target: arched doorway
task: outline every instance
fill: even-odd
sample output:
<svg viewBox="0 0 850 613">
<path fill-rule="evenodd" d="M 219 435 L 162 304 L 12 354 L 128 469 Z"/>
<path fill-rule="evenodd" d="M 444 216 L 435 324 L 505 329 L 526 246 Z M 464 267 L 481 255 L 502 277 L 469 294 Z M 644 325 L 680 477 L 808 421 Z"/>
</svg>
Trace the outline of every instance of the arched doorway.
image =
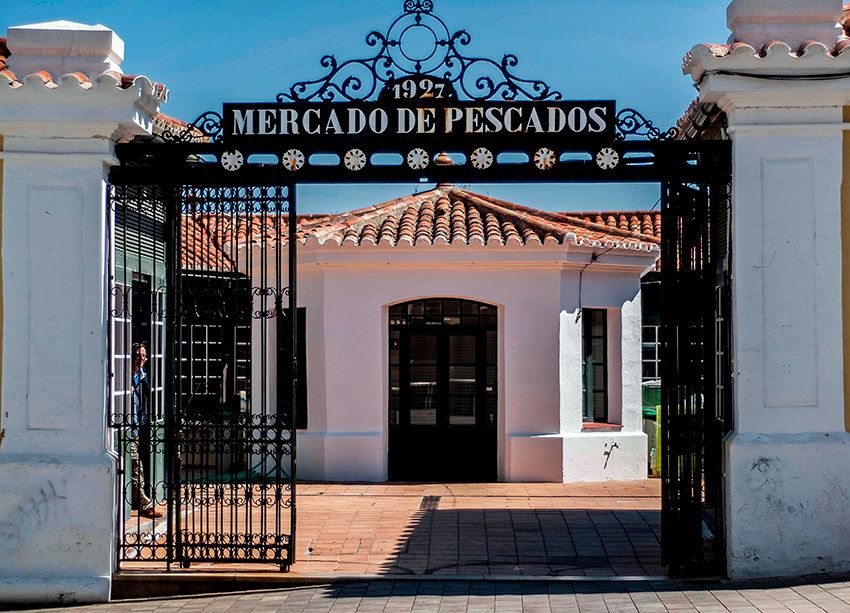
<svg viewBox="0 0 850 613">
<path fill-rule="evenodd" d="M 497 414 L 498 410 L 497 309 L 490 305 L 466 300 L 434 298 L 392 306 L 389 311 L 389 475 L 392 481 L 489 482 L 497 479 Z"/>
</svg>

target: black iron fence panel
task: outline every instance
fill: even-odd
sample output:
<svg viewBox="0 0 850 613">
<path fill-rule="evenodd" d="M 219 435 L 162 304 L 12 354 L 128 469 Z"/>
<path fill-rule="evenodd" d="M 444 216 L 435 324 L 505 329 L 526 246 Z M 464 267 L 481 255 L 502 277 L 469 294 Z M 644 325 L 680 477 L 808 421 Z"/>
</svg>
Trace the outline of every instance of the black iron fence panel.
<svg viewBox="0 0 850 613">
<path fill-rule="evenodd" d="M 661 337 L 663 498 L 662 525 L 662 547 L 665 560 L 673 575 L 725 576 L 725 550 L 723 476 L 723 437 L 731 428 L 732 368 L 731 357 L 731 289 L 729 218 L 731 213 L 729 184 L 723 183 L 666 183 L 663 188 L 662 239 L 662 279 L 663 296 Z"/>
<path fill-rule="evenodd" d="M 295 511 L 295 401 L 297 364 L 277 364 L 281 347 L 296 346 L 297 315 L 280 328 L 277 321 L 295 298 L 295 242 L 289 239 L 295 217 L 294 189 L 290 186 L 111 185 L 110 190 L 111 284 L 110 327 L 110 429 L 119 466 L 118 563 L 149 562 L 188 566 L 194 562 L 275 564 L 286 570 L 294 561 Z"/>
</svg>

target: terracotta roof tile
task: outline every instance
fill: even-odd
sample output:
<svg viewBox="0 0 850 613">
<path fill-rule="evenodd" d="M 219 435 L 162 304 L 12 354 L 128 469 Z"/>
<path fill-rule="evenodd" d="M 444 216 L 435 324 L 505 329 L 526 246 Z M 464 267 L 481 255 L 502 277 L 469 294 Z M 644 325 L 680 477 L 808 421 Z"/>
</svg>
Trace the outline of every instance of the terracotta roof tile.
<svg viewBox="0 0 850 613">
<path fill-rule="evenodd" d="M 302 243 L 350 246 L 378 245 L 395 247 L 403 246 L 462 245 L 485 247 L 563 245 L 569 244 L 593 248 L 618 248 L 630 250 L 657 251 L 659 240 L 655 235 L 636 232 L 633 228 L 645 226 L 654 228 L 652 219 L 632 218 L 626 212 L 615 218 L 615 224 L 600 223 L 589 215 L 550 213 L 518 205 L 450 186 L 441 186 L 432 190 L 342 214 L 299 218 L 298 238 Z M 263 240 L 286 243 L 287 237 L 286 217 L 270 215 L 249 220 L 243 216 L 202 216 L 198 218 L 218 245 L 226 251 Z"/>
<path fill-rule="evenodd" d="M 721 139 L 726 124 L 725 114 L 715 103 L 702 103 L 697 97 L 677 122 L 680 139 Z"/>
<path fill-rule="evenodd" d="M 183 135 L 190 126 L 187 122 L 181 120 L 158 112 L 153 119 L 153 134 L 157 136 L 162 136 L 166 133 L 173 135 Z M 199 129 L 195 128 L 192 131 L 192 135 L 188 138 L 188 142 L 209 142 L 210 138 Z"/>
<path fill-rule="evenodd" d="M 0 76 L 5 77 L 10 87 L 15 88 L 21 87 L 25 81 L 31 77 L 37 77 L 48 89 L 54 89 L 71 78 L 75 84 L 86 89 L 91 89 L 94 85 L 88 75 L 81 72 L 73 72 L 61 75 L 53 75 L 45 70 L 36 71 L 27 75 L 16 75 L 9 67 L 9 59 L 12 55 L 8 47 L 6 38 L 0 38 Z M 119 89 L 129 89 L 135 85 L 138 79 L 146 79 L 133 75 L 127 75 L 112 71 L 103 72 L 103 75 L 111 77 Z M 168 91 L 164 84 L 151 83 L 154 96 L 159 100 L 163 101 L 167 99 Z"/>
<path fill-rule="evenodd" d="M 648 242 L 660 243 L 661 235 L 661 215 L 660 211 L 639 210 L 634 211 L 587 212 L 581 213 L 566 212 L 562 214 L 568 217 L 576 217 L 586 222 L 627 231 L 631 234 Z"/>
<path fill-rule="evenodd" d="M 819 41 L 804 41 L 798 48 L 792 48 L 785 42 L 781 40 L 768 40 L 760 49 L 743 42 L 735 42 L 727 44 L 704 44 L 699 46 L 707 49 L 716 59 L 724 58 L 737 53 L 744 54 L 753 54 L 757 57 L 763 59 L 772 53 L 775 49 L 799 59 L 815 51 L 820 52 L 829 57 L 838 57 L 848 45 L 848 41 L 842 37 L 832 47 L 828 47 Z M 845 31 L 847 26 L 845 23 Z"/>
<path fill-rule="evenodd" d="M 182 265 L 185 270 L 201 270 L 232 271 L 236 269 L 234 262 L 227 251 L 225 251 L 210 232 L 201 216 L 184 215 L 182 221 Z"/>
<path fill-rule="evenodd" d="M 7 45 L 7 38 L 0 38 L 0 75 L 6 76 L 10 80 L 16 80 L 15 75 L 11 71 L 7 69 L 7 59 L 10 55 Z"/>
</svg>

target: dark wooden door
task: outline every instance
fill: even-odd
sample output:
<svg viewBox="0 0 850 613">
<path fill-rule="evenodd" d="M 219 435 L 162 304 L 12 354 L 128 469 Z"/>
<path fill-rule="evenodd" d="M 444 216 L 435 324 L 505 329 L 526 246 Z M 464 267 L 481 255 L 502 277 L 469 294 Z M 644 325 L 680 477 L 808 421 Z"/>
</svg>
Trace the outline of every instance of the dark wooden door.
<svg viewBox="0 0 850 613">
<path fill-rule="evenodd" d="M 488 348 L 488 343 L 495 343 L 495 332 L 479 326 L 461 326 L 417 327 L 404 329 L 399 336 L 400 367 L 399 372 L 400 395 L 398 423 L 390 427 L 389 454 L 390 479 L 397 481 L 480 482 L 494 481 L 497 476 L 497 440 L 495 398 L 495 366 L 487 367 L 495 354 L 495 348 Z"/>
</svg>

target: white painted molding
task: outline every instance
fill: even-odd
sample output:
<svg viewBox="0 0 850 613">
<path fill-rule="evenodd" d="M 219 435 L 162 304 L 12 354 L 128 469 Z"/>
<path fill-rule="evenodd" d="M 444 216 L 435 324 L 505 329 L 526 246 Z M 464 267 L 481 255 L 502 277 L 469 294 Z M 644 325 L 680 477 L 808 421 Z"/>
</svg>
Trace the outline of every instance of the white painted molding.
<svg viewBox="0 0 850 613">
<path fill-rule="evenodd" d="M 781 40 L 796 48 L 809 41 L 817 41 L 829 46 L 833 45 L 842 32 L 838 24 L 842 14 L 843 0 L 733 0 L 727 9 L 727 24 L 731 32 L 729 43 L 744 42 L 758 48 L 773 40 Z"/>
<path fill-rule="evenodd" d="M 701 44 L 695 46 L 685 57 L 683 64 L 683 74 L 691 76 L 695 82 L 700 82 L 705 74 L 720 71 L 761 75 L 798 76 L 818 76 L 850 72 L 850 55 L 845 44 L 829 47 L 819 42 L 813 42 L 802 47 L 793 47 L 784 41 L 771 41 L 764 47 L 757 47 L 744 43 L 735 44 L 731 46 L 723 45 Z"/>
<path fill-rule="evenodd" d="M 55 21 L 44 23 L 9 27 L 7 35 L 7 45 L 12 54 L 8 61 L 9 67 L 14 73 L 20 76 L 42 71 L 48 72 L 55 78 L 59 75 L 77 72 L 85 74 L 91 80 L 108 71 L 121 74 L 120 66 L 124 58 L 124 41 L 112 30 L 102 25 L 89 25 L 65 21 Z"/>
</svg>

